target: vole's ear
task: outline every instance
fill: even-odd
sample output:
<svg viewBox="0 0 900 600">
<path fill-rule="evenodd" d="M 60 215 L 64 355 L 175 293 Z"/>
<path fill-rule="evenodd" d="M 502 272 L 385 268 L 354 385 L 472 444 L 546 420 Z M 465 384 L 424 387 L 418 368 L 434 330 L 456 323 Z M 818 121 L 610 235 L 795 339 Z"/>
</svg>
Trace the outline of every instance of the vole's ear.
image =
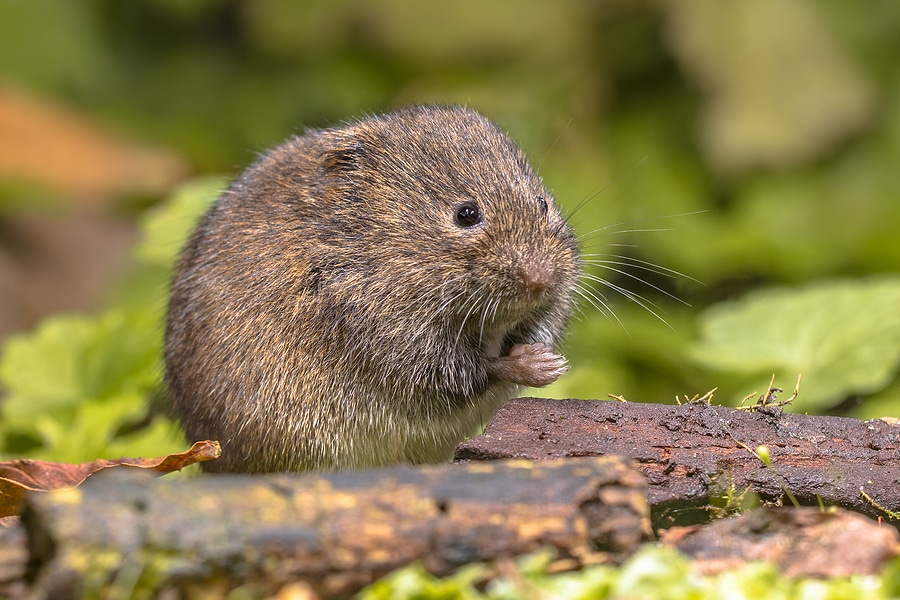
<svg viewBox="0 0 900 600">
<path fill-rule="evenodd" d="M 355 140 L 343 140 L 323 153 L 321 157 L 321 168 L 324 176 L 345 176 L 362 168 L 366 155 L 366 151 L 363 142 Z"/>
</svg>

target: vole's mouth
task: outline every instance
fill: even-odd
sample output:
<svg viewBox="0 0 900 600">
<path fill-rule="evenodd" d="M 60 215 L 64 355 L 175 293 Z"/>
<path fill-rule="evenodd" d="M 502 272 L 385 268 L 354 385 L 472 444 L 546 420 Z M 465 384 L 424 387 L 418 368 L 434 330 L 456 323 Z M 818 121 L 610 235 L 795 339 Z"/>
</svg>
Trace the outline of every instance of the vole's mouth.
<svg viewBox="0 0 900 600">
<path fill-rule="evenodd" d="M 545 305 L 551 301 L 548 293 L 515 298 L 510 298 L 499 304 L 501 310 L 492 311 L 491 318 L 478 323 L 474 318 L 471 325 L 480 328 L 473 332 L 486 356 L 491 357 L 499 357 L 506 356 L 512 347 L 518 344 L 530 344 L 542 341 L 550 345 L 550 340 L 537 339 L 547 337 L 534 330 L 534 323 L 539 321 Z"/>
<path fill-rule="evenodd" d="M 519 338 L 512 335 L 506 335 L 504 338 L 500 348 L 501 356 L 507 356 L 514 345 L 518 344 L 527 343 L 527 341 Z"/>
</svg>

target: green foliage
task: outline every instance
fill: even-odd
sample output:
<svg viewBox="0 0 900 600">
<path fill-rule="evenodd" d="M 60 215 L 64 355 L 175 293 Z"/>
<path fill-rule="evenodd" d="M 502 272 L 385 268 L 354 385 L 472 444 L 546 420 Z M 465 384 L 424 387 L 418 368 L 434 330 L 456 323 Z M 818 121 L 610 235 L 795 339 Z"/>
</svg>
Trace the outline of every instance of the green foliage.
<svg viewBox="0 0 900 600">
<path fill-rule="evenodd" d="M 0 409 L 0 453 L 69 462 L 79 462 L 123 456 L 155 456 L 182 449 L 178 428 L 149 410 L 151 396 L 159 392 L 161 377 L 161 352 L 167 271 L 197 218 L 225 183 L 219 178 L 207 178 L 188 183 L 167 202 L 147 215 L 142 222 L 143 238 L 134 251 L 138 259 L 128 294 L 120 294 L 116 303 L 96 316 L 61 315 L 48 318 L 35 331 L 10 337 L 0 351 L 0 385 L 7 392 Z"/>
<path fill-rule="evenodd" d="M 700 321 L 700 338 L 693 350 L 696 358 L 701 364 L 718 370 L 761 380 L 769 373 L 803 373 L 802 406 L 804 410 L 822 411 L 851 394 L 866 394 L 883 389 L 894 379 L 896 367 L 900 359 L 900 277 L 886 276 L 872 279 L 826 281 L 797 290 L 768 288 L 746 296 L 739 300 L 716 305 L 703 312 Z"/>
<path fill-rule="evenodd" d="M 819 600 L 854 600 L 864 598 L 875 600 L 895 598 L 899 592 L 897 574 L 900 570 L 900 561 L 894 560 L 881 576 L 837 578 L 826 581 L 783 577 L 774 566 L 761 563 L 751 563 L 715 576 L 703 576 L 693 573 L 689 560 L 668 547 L 647 545 L 620 567 L 604 566 L 587 567 L 579 572 L 549 574 L 546 569 L 553 555 L 546 552 L 525 557 L 497 573 L 482 565 L 471 565 L 446 578 L 434 578 L 418 564 L 399 570 L 362 591 L 357 597 L 361 600 L 514 600 L 533 598 L 548 598 L 572 600 L 602 600 L 608 598 L 638 598 L 650 600 L 704 600 L 765 598 L 774 599 L 815 598 Z"/>
<path fill-rule="evenodd" d="M 11 422 L 26 422 L 45 412 L 61 415 L 76 406 L 81 399 L 106 397 L 118 393 L 132 393 L 147 389 L 156 379 L 157 324 L 136 322 L 142 315 L 126 315 L 121 311 L 110 311 L 97 318 L 78 316 L 61 316 L 48 319 L 32 334 L 12 337 L 7 343 L 0 372 L 9 395 L 4 405 L 4 419 Z"/>
<path fill-rule="evenodd" d="M 3 418 L 1 431 L 18 443 L 7 443 L 6 452 L 18 454 L 25 450 L 33 457 L 78 462 L 111 456 L 120 430 L 144 419 L 147 408 L 145 397 L 157 384 L 159 377 L 159 324 L 148 319 L 149 315 L 112 309 L 97 317 L 59 316 L 46 320 L 34 333 L 10 337 L 0 358 L 0 380 L 8 393 L 2 406 Z"/>
<path fill-rule="evenodd" d="M 227 187 L 228 182 L 224 177 L 208 176 L 190 181 L 180 187 L 162 204 L 144 214 L 140 222 L 142 236 L 134 248 L 134 255 L 140 263 L 168 268 L 174 264 L 181 249 L 200 217 L 210 205 L 212 199 Z"/>
</svg>

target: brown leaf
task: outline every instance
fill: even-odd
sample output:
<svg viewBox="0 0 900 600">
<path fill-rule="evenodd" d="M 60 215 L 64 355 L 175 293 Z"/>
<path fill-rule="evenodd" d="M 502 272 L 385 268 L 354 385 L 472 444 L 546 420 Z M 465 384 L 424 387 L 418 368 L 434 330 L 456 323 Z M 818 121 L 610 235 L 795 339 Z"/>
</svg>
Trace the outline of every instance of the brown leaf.
<svg viewBox="0 0 900 600">
<path fill-rule="evenodd" d="M 202 441 L 196 443 L 187 451 L 158 458 L 125 458 L 113 460 L 100 459 L 86 463 L 75 464 L 26 459 L 0 462 L 0 517 L 17 514 L 26 492 L 35 491 L 45 492 L 58 489 L 78 486 L 95 473 L 104 469 L 116 467 L 129 467 L 147 469 L 163 474 L 178 470 L 195 463 L 217 458 L 222 453 L 218 441 Z"/>
</svg>

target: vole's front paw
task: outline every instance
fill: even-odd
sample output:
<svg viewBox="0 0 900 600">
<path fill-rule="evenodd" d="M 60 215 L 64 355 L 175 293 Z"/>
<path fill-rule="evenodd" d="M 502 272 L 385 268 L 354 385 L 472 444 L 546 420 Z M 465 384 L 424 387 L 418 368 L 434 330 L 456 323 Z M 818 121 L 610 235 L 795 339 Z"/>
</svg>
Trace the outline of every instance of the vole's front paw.
<svg viewBox="0 0 900 600">
<path fill-rule="evenodd" d="M 503 380 L 522 385 L 533 387 L 543 387 L 553 382 L 569 369 L 564 357 L 554 353 L 552 348 L 546 344 L 538 342 L 531 344 L 520 344 L 513 346 L 508 355 L 494 359 L 491 370 L 493 375 Z"/>
</svg>

